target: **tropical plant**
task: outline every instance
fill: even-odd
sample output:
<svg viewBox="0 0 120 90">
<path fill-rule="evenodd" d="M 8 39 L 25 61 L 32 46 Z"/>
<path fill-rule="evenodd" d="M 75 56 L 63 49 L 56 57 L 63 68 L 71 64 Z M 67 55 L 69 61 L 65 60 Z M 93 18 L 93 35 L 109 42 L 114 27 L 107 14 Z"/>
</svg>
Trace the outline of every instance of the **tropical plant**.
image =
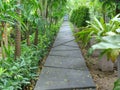
<svg viewBox="0 0 120 90">
<path fill-rule="evenodd" d="M 26 90 L 30 90 L 31 88 L 31 83 L 33 83 L 37 78 L 38 74 L 39 66 L 43 57 L 47 54 L 48 54 L 49 48 L 51 46 L 57 32 L 60 26 L 62 21 L 62 17 L 63 17 L 65 13 L 64 9 L 65 11 L 66 0 L 17 0 L 0 0 L 0 28 L 1 26 L 0 33 L 0 39 L 3 44 L 2 50 L 3 48 L 6 55 L 6 57 L 1 59 L 0 60 L 0 66 L 1 64 L 0 73 L 0 90 Z M 8 45 L 4 45 L 3 38 L 3 33 L 7 35 L 8 39 Z M 13 60 L 15 56 L 16 60 Z M 16 49 L 15 46 L 14 46 L 16 43 Z M 11 30 L 8 29 L 13 29 Z M 15 40 L 16 37 L 16 42 Z"/>
<path fill-rule="evenodd" d="M 114 86 L 113 90 L 120 90 L 120 79 L 118 79 L 114 84 Z"/>
<path fill-rule="evenodd" d="M 18 21 L 16 21 L 15 25 L 16 23 L 16 34 L 15 37 L 16 35 L 15 40 L 15 59 L 19 58 L 21 54 L 21 23 Z M 21 7 L 18 5 L 21 5 L 21 0 L 19 0 L 15 3 L 18 3 L 15 5 L 19 6 L 16 8 L 16 13 L 17 13 L 20 18 L 21 16 L 21 11 L 19 7 Z"/>
<path fill-rule="evenodd" d="M 95 16 L 93 20 L 94 21 L 88 22 L 90 21 L 86 21 L 90 24 L 86 27 L 81 29 L 83 30 L 81 31 L 80 31 L 74 35 L 78 36 L 77 37 L 77 40 L 82 40 L 83 44 L 83 47 L 85 47 L 89 42 L 92 38 L 96 38 L 94 39 L 98 41 L 96 42 L 100 41 L 102 36 L 113 35 L 118 32 L 116 32 L 116 29 L 118 29 L 120 24 L 118 20 L 119 14 L 117 15 L 112 19 L 108 22 L 110 23 L 105 23 L 103 18 L 100 19 L 100 22 Z"/>
<path fill-rule="evenodd" d="M 103 50 L 102 55 L 105 54 L 107 54 L 108 60 L 112 60 L 112 62 L 116 62 L 114 61 L 118 59 L 117 58 L 120 52 L 120 44 L 119 46 L 120 42 L 119 41 L 120 35 L 112 35 L 110 36 L 106 36 L 102 37 L 100 42 L 96 44 L 95 44 L 91 47 L 91 51 L 92 50 L 98 49 Z"/>
<path fill-rule="evenodd" d="M 88 8 L 85 6 L 80 6 L 78 9 L 74 10 L 73 11 L 71 15 L 70 20 L 72 23 L 78 27 L 82 27 L 87 25 L 86 21 L 89 20 L 90 20 L 89 12 L 89 8 Z"/>
</svg>

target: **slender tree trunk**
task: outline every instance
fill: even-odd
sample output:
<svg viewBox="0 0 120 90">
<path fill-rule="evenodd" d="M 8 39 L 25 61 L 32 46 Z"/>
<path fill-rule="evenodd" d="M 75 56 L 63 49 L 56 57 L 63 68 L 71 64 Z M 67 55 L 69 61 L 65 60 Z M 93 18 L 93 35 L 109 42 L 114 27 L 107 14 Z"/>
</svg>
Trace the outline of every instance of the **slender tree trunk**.
<svg viewBox="0 0 120 90">
<path fill-rule="evenodd" d="M 2 57 L 4 60 L 5 57 L 3 45 L 3 40 L 1 40 L 1 51 Z"/>
<path fill-rule="evenodd" d="M 47 4 L 46 13 L 46 18 L 48 18 L 48 6 Z"/>
<path fill-rule="evenodd" d="M 3 21 L 2 24 L 3 22 L 3 39 L 4 45 L 7 50 L 8 47 L 8 36 L 7 27 L 7 23 Z M 4 0 L 4 2 L 7 2 L 7 0 Z"/>
<path fill-rule="evenodd" d="M 26 41 L 28 46 L 30 46 L 30 40 L 29 33 L 29 29 L 26 34 Z"/>
<path fill-rule="evenodd" d="M 7 28 L 7 23 L 5 23 L 4 30 L 4 38 L 5 36 L 4 42 L 5 48 L 8 48 L 8 37 L 7 33 L 8 35 Z"/>
<path fill-rule="evenodd" d="M 104 24 L 106 21 L 106 15 L 104 11 L 103 14 Z"/>
<path fill-rule="evenodd" d="M 2 54 L 2 58 L 5 58 L 7 56 L 5 50 L 6 49 L 8 48 L 8 37 L 7 32 L 8 34 L 7 29 L 7 23 L 6 22 L 2 22 L 3 31 L 2 34 L 1 46 Z"/>
<path fill-rule="evenodd" d="M 15 59 L 19 58 L 21 54 L 21 26 L 20 22 L 16 21 L 16 30 L 15 34 L 16 32 L 15 41 Z M 20 17 L 21 12 L 20 9 L 16 8 L 18 9 L 16 10 Z M 21 0 L 18 0 L 17 3 L 19 5 Z"/>
<path fill-rule="evenodd" d="M 118 7 L 118 3 L 120 3 L 120 0 L 116 0 L 116 5 L 117 3 L 116 8 L 116 15 L 120 13 L 120 9 Z"/>
<path fill-rule="evenodd" d="M 35 45 L 39 44 L 38 43 L 38 28 L 35 32 L 34 44 Z"/>
<path fill-rule="evenodd" d="M 15 34 L 16 32 L 15 41 L 15 59 L 19 58 L 21 54 L 21 35 L 20 26 L 18 24 L 16 27 L 16 31 Z"/>
<path fill-rule="evenodd" d="M 26 41 L 28 46 L 30 46 L 30 38 L 29 35 L 30 37 L 30 32 L 28 26 L 29 28 L 29 23 L 26 19 L 27 30 L 26 31 Z"/>
</svg>

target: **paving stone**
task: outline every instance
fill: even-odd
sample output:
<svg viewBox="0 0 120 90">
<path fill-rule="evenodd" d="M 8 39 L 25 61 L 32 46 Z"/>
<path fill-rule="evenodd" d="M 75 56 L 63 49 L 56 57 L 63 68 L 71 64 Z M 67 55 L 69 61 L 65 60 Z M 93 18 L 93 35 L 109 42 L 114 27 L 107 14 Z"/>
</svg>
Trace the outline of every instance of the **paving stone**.
<svg viewBox="0 0 120 90">
<path fill-rule="evenodd" d="M 56 36 L 61 38 L 61 37 L 75 37 L 73 36 L 72 32 L 65 32 L 64 30 L 63 32 L 59 32 L 59 34 Z M 60 36 L 61 36 L 61 37 Z"/>
<path fill-rule="evenodd" d="M 66 32 L 73 32 L 69 29 L 71 28 L 67 26 L 66 28 L 64 27 L 60 28 L 60 30 L 58 34 L 61 32 L 68 33 Z M 72 33 L 72 34 L 73 34 L 74 33 Z"/>
<path fill-rule="evenodd" d="M 68 22 L 64 22 L 61 27 L 59 32 L 54 43 L 53 48 L 52 48 L 48 57 L 42 70 L 40 75 L 39 80 L 38 80 L 34 90 L 95 90 L 95 85 L 87 68 L 83 57 L 78 45 L 77 44 L 74 40 L 75 39 L 72 32 L 70 28 L 70 26 Z"/>
<path fill-rule="evenodd" d="M 87 68 L 83 58 L 77 58 L 67 57 L 53 56 L 48 56 L 48 57 L 46 61 L 44 66 L 53 67 L 63 68 L 72 69 L 86 70 L 87 70 Z"/>
<path fill-rule="evenodd" d="M 57 39 L 54 41 L 59 42 L 63 42 L 73 40 L 75 40 L 75 38 L 71 36 L 60 36 L 55 38 Z"/>
<path fill-rule="evenodd" d="M 61 28 L 59 32 L 63 32 L 66 33 L 70 32 L 71 34 L 72 30 L 71 32 L 70 27 L 65 27 Z M 73 34 L 73 33 L 72 32 L 72 34 Z"/>
<path fill-rule="evenodd" d="M 85 90 L 83 89 L 95 88 L 95 86 L 90 74 L 88 71 L 78 70 L 68 69 L 54 68 L 44 67 L 42 71 L 38 81 L 34 90 L 66 90 L 77 89 L 81 89 Z"/>
<path fill-rule="evenodd" d="M 79 47 L 77 43 L 73 40 L 73 41 L 65 43 L 64 45 L 76 47 Z"/>
<path fill-rule="evenodd" d="M 56 39 L 53 45 L 53 47 L 61 45 L 65 45 L 64 44 L 69 42 L 74 41 L 74 38 L 69 39 L 71 38 L 67 39 Z"/>
<path fill-rule="evenodd" d="M 75 57 L 73 58 L 77 57 L 75 58 L 81 58 L 82 57 L 81 54 L 80 50 L 67 51 L 52 51 L 52 49 L 50 52 L 50 56 L 57 56 L 70 57 Z"/>
<path fill-rule="evenodd" d="M 52 50 L 55 51 L 68 51 L 79 50 L 79 47 L 73 46 L 61 45 L 59 46 L 53 47 Z"/>
<path fill-rule="evenodd" d="M 63 37 L 65 35 L 69 35 L 73 36 L 73 33 L 70 31 L 63 31 L 61 30 L 58 35 L 61 34 L 63 34 Z"/>
<path fill-rule="evenodd" d="M 56 38 L 56 39 L 53 45 L 53 47 L 61 45 L 68 45 L 69 47 L 69 45 L 73 46 L 77 46 L 78 48 L 78 45 L 74 43 L 75 38 L 71 37 L 69 38 L 60 38 L 62 39 Z M 70 44 L 68 44 L 69 42 Z M 70 43 L 70 42 L 71 42 L 72 43 Z"/>
<path fill-rule="evenodd" d="M 62 37 L 67 36 L 73 37 L 73 33 L 69 31 L 63 31 L 59 32 L 60 33 L 56 36 L 58 37 L 59 36 L 64 36 Z"/>
</svg>

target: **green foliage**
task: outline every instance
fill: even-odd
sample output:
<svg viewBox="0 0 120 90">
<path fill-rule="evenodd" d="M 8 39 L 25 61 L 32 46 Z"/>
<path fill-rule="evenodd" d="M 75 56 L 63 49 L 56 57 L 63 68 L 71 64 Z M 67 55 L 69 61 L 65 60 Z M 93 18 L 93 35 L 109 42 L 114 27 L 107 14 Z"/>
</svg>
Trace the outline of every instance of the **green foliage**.
<svg viewBox="0 0 120 90">
<path fill-rule="evenodd" d="M 0 90 L 22 90 L 24 87 L 29 86 L 30 86 L 31 82 L 29 81 L 34 80 L 36 80 L 38 75 L 39 66 L 44 56 L 48 54 L 49 50 L 49 49 L 52 45 L 52 43 L 61 24 L 61 20 L 65 13 L 66 5 L 67 0 L 19 0 L 18 1 L 22 1 L 18 4 L 17 2 L 17 0 L 0 0 L 0 28 L 1 26 L 0 33 L 0 39 L 1 41 L 3 37 L 2 36 L 4 30 L 2 30 L 3 22 L 8 24 L 7 29 L 10 28 L 8 27 L 12 28 L 12 33 L 10 32 L 8 40 L 9 41 L 7 49 L 3 44 L 3 48 L 2 52 L 4 51 L 7 57 L 0 59 Z M 22 51 L 20 58 L 19 58 L 15 60 L 14 57 L 16 55 L 14 55 L 15 31 L 17 24 L 20 25 L 21 29 L 22 42 L 21 45 L 19 44 L 21 47 L 21 53 Z M 37 41 L 37 44 L 33 44 L 36 39 Z M 17 11 L 19 11 L 20 9 L 20 15 L 18 15 Z M 36 35 L 36 31 L 38 30 L 38 32 Z M 21 40 L 16 40 L 19 41 Z M 29 45 L 28 43 L 29 40 Z"/>
<path fill-rule="evenodd" d="M 87 25 L 86 21 L 90 20 L 89 10 L 90 9 L 85 6 L 81 6 L 77 9 L 73 10 L 72 15 L 71 13 L 70 21 L 78 27 L 86 26 Z"/>
<path fill-rule="evenodd" d="M 90 40 L 94 38 L 94 41 L 96 44 L 92 46 L 93 47 L 89 50 L 89 54 L 93 52 L 96 49 L 101 49 L 102 51 L 100 55 L 101 58 L 105 53 L 107 55 L 108 59 L 108 60 L 112 60 L 112 62 L 116 62 L 115 61 L 117 58 L 120 52 L 120 47 L 119 42 L 120 44 L 119 40 L 120 38 L 119 31 L 120 25 L 119 27 L 120 23 L 119 18 L 119 14 L 117 15 L 107 23 L 105 23 L 102 17 L 99 21 L 97 18 L 93 18 L 95 19 L 91 22 L 87 22 L 89 23 L 89 26 L 85 28 L 81 31 L 77 33 L 76 32 L 77 40 L 82 40 L 83 46 L 84 47 L 88 46 L 87 45 L 90 41 Z"/>
<path fill-rule="evenodd" d="M 88 20 L 87 23 L 90 24 L 86 27 L 82 28 L 82 30 L 75 34 L 77 36 L 77 40 L 81 40 L 83 45 L 83 47 L 87 47 L 86 46 L 90 41 L 92 38 L 95 38 L 95 41 L 98 41 L 96 42 L 100 41 L 101 37 L 104 36 L 110 35 L 114 35 L 119 32 L 116 32 L 116 31 L 120 26 L 119 27 L 120 24 L 118 19 L 119 15 L 116 15 L 114 18 L 109 21 L 109 23 L 105 23 L 102 17 L 99 21 L 95 16 L 93 19 L 94 20 L 89 22 Z"/>
<path fill-rule="evenodd" d="M 105 36 L 101 38 L 101 42 L 98 43 L 92 46 L 91 49 L 94 49 L 92 50 L 98 49 L 103 50 L 102 53 L 102 54 L 106 54 L 108 58 L 108 60 L 112 60 L 112 62 L 116 62 L 114 61 L 118 59 L 117 58 L 120 52 L 120 44 L 119 46 L 120 41 L 119 43 L 120 35 L 113 35 L 111 36 Z"/>
<path fill-rule="evenodd" d="M 120 90 L 120 79 L 118 79 L 114 84 L 114 86 L 113 90 Z"/>
<path fill-rule="evenodd" d="M 48 54 L 49 48 L 51 46 L 56 34 L 59 28 L 60 24 L 56 24 L 58 25 L 51 25 L 51 28 L 48 28 L 51 30 L 46 30 L 46 34 L 45 32 L 43 36 L 43 33 L 39 34 L 39 39 L 40 37 L 38 45 L 36 46 L 32 44 L 31 46 L 27 46 L 27 45 L 23 40 L 23 44 L 21 45 L 22 49 L 22 53 L 21 57 L 16 60 L 14 60 L 14 48 L 10 47 L 5 51 L 10 55 L 4 60 L 0 60 L 0 66 L 1 64 L 0 71 L 0 90 L 22 90 L 22 87 L 28 86 L 32 83 L 29 81 L 33 80 L 37 80 L 38 74 L 39 65 L 41 61 L 46 54 Z M 34 38 L 34 34 L 32 35 L 31 36 L 31 41 L 33 40 L 32 38 Z"/>
</svg>

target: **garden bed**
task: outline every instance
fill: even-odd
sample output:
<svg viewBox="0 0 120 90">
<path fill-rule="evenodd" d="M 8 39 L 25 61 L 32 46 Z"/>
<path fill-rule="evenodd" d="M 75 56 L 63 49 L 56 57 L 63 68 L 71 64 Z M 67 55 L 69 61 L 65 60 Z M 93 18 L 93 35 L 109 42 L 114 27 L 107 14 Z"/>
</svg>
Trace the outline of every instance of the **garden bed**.
<svg viewBox="0 0 120 90">
<path fill-rule="evenodd" d="M 115 67 L 114 70 L 115 71 L 105 72 L 101 71 L 98 67 L 98 63 L 97 65 L 98 61 L 98 58 L 96 57 L 89 57 L 89 59 L 86 55 L 87 51 L 88 50 L 82 49 L 82 52 L 84 57 L 86 61 L 86 63 L 94 80 L 94 81 L 96 84 L 97 90 L 112 90 L 114 86 L 114 83 L 117 79 L 117 71 Z"/>
<path fill-rule="evenodd" d="M 100 57 L 93 56 L 87 57 L 87 54 L 88 48 L 82 48 L 80 43 L 82 42 L 78 42 L 78 44 L 81 49 L 83 55 L 85 59 L 85 61 L 89 70 L 96 85 L 96 90 L 113 90 L 114 84 L 114 82 L 118 79 L 117 76 L 117 70 L 115 67 L 113 71 L 108 71 L 104 72 L 99 69 L 98 62 L 98 58 Z M 72 24 L 71 27 L 74 31 L 73 32 L 75 33 L 79 31 L 78 29 L 73 28 Z"/>
</svg>

